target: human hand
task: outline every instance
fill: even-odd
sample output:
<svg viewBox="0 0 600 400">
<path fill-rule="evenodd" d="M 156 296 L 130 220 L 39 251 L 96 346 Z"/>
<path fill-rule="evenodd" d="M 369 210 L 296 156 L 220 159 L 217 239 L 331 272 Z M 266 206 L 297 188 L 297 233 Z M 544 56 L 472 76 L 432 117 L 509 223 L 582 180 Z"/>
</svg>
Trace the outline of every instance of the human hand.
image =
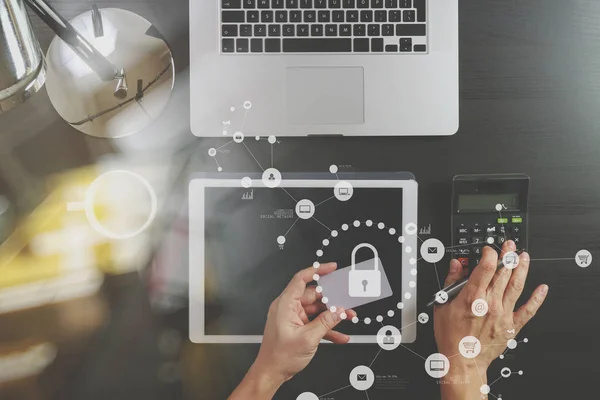
<svg viewBox="0 0 600 400">
<path fill-rule="evenodd" d="M 471 375 L 477 371 L 476 384 L 486 379 L 485 374 L 488 367 L 506 349 L 508 340 L 514 338 L 536 313 L 543 303 L 548 293 L 548 285 L 542 285 L 537 288 L 527 302 L 515 312 L 516 303 L 523 291 L 529 268 L 530 258 L 526 251 L 520 255 L 518 265 L 515 269 L 511 270 L 504 267 L 497 271 L 498 256 L 495 250 L 486 246 L 483 250 L 481 261 L 472 274 L 467 284 L 456 298 L 443 305 L 436 306 L 434 313 L 434 330 L 439 352 L 451 358 L 449 377 Z M 473 360 L 464 358 L 459 354 L 459 343 L 465 336 L 475 336 L 481 343 L 481 353 Z M 462 278 L 462 267 L 457 260 L 452 260 L 444 287 Z M 475 316 L 471 309 L 473 302 L 478 299 L 486 300 L 489 306 L 488 313 L 482 317 Z M 515 242 L 508 241 L 503 244 L 502 254 L 516 250 Z M 481 394 L 477 391 L 476 395 L 480 398 Z"/>
<path fill-rule="evenodd" d="M 321 301 L 322 295 L 316 292 L 316 287 L 306 287 L 312 281 L 314 275 L 324 276 L 334 271 L 338 265 L 334 263 L 323 264 L 317 269 L 310 267 L 297 273 L 282 293 L 270 306 L 262 343 L 258 356 L 245 379 L 229 399 L 270 399 L 281 385 L 306 367 L 314 356 L 321 340 L 325 339 L 337 344 L 344 344 L 351 340 L 349 336 L 333 330 L 343 319 L 350 319 L 357 315 L 353 310 L 338 309 L 332 313 Z M 316 318 L 310 322 L 309 317 L 319 314 Z"/>
</svg>

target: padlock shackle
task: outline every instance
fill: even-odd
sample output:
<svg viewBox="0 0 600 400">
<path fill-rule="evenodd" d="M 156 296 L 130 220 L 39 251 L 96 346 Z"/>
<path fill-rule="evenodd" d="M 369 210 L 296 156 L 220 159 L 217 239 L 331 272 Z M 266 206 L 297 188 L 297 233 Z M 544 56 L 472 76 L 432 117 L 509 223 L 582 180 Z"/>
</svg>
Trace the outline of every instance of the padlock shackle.
<svg viewBox="0 0 600 400">
<path fill-rule="evenodd" d="M 379 255 L 377 249 L 372 245 L 368 243 L 364 243 L 357 245 L 353 250 L 351 256 L 351 270 L 355 270 L 356 262 L 356 254 L 359 250 L 363 248 L 367 248 L 371 250 L 374 254 L 375 266 L 374 270 L 379 270 Z"/>
</svg>

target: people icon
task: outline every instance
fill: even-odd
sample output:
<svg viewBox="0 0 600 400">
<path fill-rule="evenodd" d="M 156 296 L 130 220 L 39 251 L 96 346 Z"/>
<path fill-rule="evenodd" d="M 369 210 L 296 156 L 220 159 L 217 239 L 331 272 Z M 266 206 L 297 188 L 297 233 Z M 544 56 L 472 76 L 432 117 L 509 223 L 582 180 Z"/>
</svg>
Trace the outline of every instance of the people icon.
<svg viewBox="0 0 600 400">
<path fill-rule="evenodd" d="M 272 181 L 276 180 L 276 179 L 273 173 L 270 174 L 268 179 Z"/>
<path fill-rule="evenodd" d="M 392 335 L 392 331 L 391 330 L 387 330 L 385 336 L 383 339 L 383 344 L 386 345 L 394 345 L 395 343 L 395 339 Z"/>
</svg>

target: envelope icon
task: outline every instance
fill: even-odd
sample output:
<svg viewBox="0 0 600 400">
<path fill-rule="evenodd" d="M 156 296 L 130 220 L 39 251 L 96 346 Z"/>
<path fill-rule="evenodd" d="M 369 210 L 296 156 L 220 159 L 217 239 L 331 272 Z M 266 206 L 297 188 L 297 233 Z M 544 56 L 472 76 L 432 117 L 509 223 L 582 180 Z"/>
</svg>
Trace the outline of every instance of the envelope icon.
<svg viewBox="0 0 600 400">
<path fill-rule="evenodd" d="M 367 381 L 367 375 L 365 374 L 357 374 L 357 381 Z"/>
<path fill-rule="evenodd" d="M 437 254 L 438 251 L 437 247 L 429 247 L 427 248 L 428 254 Z"/>
</svg>

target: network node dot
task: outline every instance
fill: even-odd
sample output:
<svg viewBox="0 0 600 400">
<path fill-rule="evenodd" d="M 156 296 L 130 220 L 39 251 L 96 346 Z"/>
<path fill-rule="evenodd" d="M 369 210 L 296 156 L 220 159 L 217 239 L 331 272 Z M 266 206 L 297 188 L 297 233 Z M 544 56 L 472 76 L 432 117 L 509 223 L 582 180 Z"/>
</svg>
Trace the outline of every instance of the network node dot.
<svg viewBox="0 0 600 400">
<path fill-rule="evenodd" d="M 340 314 L 340 317 L 342 320 L 346 320 L 347 319 L 347 315 L 345 312 Z"/>
<path fill-rule="evenodd" d="M 406 246 L 405 249 L 406 253 L 411 253 L 412 251 L 412 247 L 408 246 Z"/>
<path fill-rule="evenodd" d="M 410 281 L 409 283 L 409 287 L 412 288 L 416 287 L 416 282 L 414 281 Z"/>
<path fill-rule="evenodd" d="M 354 227 L 358 227 L 356 228 L 360 227 L 361 224 L 360 221 L 356 220 L 353 222 Z"/>
<path fill-rule="evenodd" d="M 356 316 L 352 318 L 352 322 L 355 324 L 359 322 L 359 318 Z"/>
<path fill-rule="evenodd" d="M 528 338 L 524 338 L 523 341 L 524 343 L 528 343 L 529 339 L 528 341 Z"/>
<path fill-rule="evenodd" d="M 415 265 L 417 261 L 415 258 L 410 258 L 409 260 L 409 264 L 411 265 Z"/>
<path fill-rule="evenodd" d="M 327 239 L 324 239 L 322 242 L 323 246 L 328 246 L 330 243 L 331 242 Z"/>
<path fill-rule="evenodd" d="M 522 376 L 524 373 L 521 369 L 520 371 L 519 369 L 518 374 Z"/>
<path fill-rule="evenodd" d="M 336 237 L 337 237 L 339 233 L 338 232 L 337 230 L 333 230 L 332 232 L 331 230 L 331 236 L 335 238 Z"/>
<path fill-rule="evenodd" d="M 396 233 L 396 229 L 394 228 L 390 228 L 388 232 L 389 232 L 390 235 L 395 235 Z"/>
<path fill-rule="evenodd" d="M 385 224 L 381 222 L 379 224 L 378 222 L 378 227 L 381 231 L 382 230 L 385 228 Z"/>
<path fill-rule="evenodd" d="M 238 131 L 239 132 L 235 132 L 233 138 L 234 142 L 238 143 L 242 143 L 244 139 L 244 135 L 242 132 Z"/>
<path fill-rule="evenodd" d="M 347 231 L 349 228 L 348 224 L 343 224 L 342 226 L 342 230 L 345 231 Z"/>
<path fill-rule="evenodd" d="M 323 255 L 323 251 L 321 250 L 317 250 L 316 254 L 318 257 L 322 257 Z"/>
<path fill-rule="evenodd" d="M 405 237 L 403 236 L 399 236 L 398 238 L 398 242 L 400 243 L 404 243 L 405 241 Z"/>
<path fill-rule="evenodd" d="M 327 297 L 323 297 L 321 300 L 321 301 L 323 304 L 327 304 L 329 300 Z"/>
<path fill-rule="evenodd" d="M 491 245 L 492 244 L 494 243 L 494 238 L 492 237 L 488 237 L 486 241 L 487 243 Z"/>
<path fill-rule="evenodd" d="M 399 309 L 403 309 L 404 308 L 404 304 L 401 302 L 400 301 L 397 305 L 398 310 Z"/>
<path fill-rule="evenodd" d="M 516 340 L 512 339 L 510 339 L 507 343 L 507 347 L 512 350 L 516 348 L 518 344 Z"/>
<path fill-rule="evenodd" d="M 323 292 L 323 288 L 321 286 L 317 286 L 315 290 L 316 290 L 317 293 L 321 293 Z"/>
<path fill-rule="evenodd" d="M 318 281 L 320 278 L 321 277 L 317 274 L 315 274 L 314 273 L 313 278 L 314 281 Z"/>
<path fill-rule="evenodd" d="M 407 294 L 406 292 L 404 296 L 406 300 L 411 299 L 412 295 L 412 294 L 407 292 Z"/>
<path fill-rule="evenodd" d="M 371 323 L 371 319 L 368 317 L 364 319 L 364 323 L 367 325 L 369 325 Z"/>
<path fill-rule="evenodd" d="M 217 152 L 218 151 L 214 148 L 210 148 L 208 151 L 209 156 L 214 157 L 216 156 Z"/>
<path fill-rule="evenodd" d="M 353 194 L 353 188 L 352 184 L 346 181 L 339 181 L 334 187 L 334 195 L 339 201 L 344 202 L 348 201 L 352 198 Z"/>
<path fill-rule="evenodd" d="M 286 240 L 285 236 L 279 236 L 277 239 L 277 243 L 281 245 L 285 244 Z"/>
<path fill-rule="evenodd" d="M 256 136 L 255 139 L 256 141 L 260 141 L 260 136 Z"/>
<path fill-rule="evenodd" d="M 331 310 L 329 311 L 333 313 L 337 312 L 337 307 L 335 306 L 331 306 L 329 310 Z"/>
<path fill-rule="evenodd" d="M 222 167 L 218 167 L 217 170 L 218 172 L 222 172 L 223 168 Z"/>
<path fill-rule="evenodd" d="M 410 275 L 416 276 L 417 274 L 417 269 L 413 268 L 414 269 L 411 269 L 410 273 L 412 274 Z"/>
<path fill-rule="evenodd" d="M 331 165 L 329 169 L 330 173 L 335 174 L 338 172 L 338 166 L 336 165 Z"/>
<path fill-rule="evenodd" d="M 394 317 L 395 313 L 393 310 L 389 310 L 387 313 L 388 317 Z"/>
<path fill-rule="evenodd" d="M 275 144 L 277 140 L 276 137 L 277 136 L 271 135 L 268 138 L 268 142 L 271 144 Z"/>
<path fill-rule="evenodd" d="M 230 106 L 230 111 L 233 112 L 234 112 L 236 108 L 232 106 L 231 108 Z"/>
<path fill-rule="evenodd" d="M 245 101 L 243 105 L 243 107 L 247 110 L 251 109 L 252 107 L 252 103 L 249 101 Z"/>
<path fill-rule="evenodd" d="M 295 211 L 298 218 L 306 220 L 310 219 L 314 216 L 316 207 L 312 201 L 308 199 L 303 199 L 298 201 L 295 208 Z"/>
<path fill-rule="evenodd" d="M 371 220 L 367 220 L 365 224 L 366 224 L 367 227 L 371 227 L 373 225 L 373 221 Z"/>
<path fill-rule="evenodd" d="M 317 261 L 316 260 L 313 264 L 313 266 L 316 270 L 317 269 L 320 267 L 320 263 Z"/>
<path fill-rule="evenodd" d="M 490 386 L 483 384 L 480 388 L 480 392 L 484 395 L 486 395 L 490 393 Z"/>
<path fill-rule="evenodd" d="M 383 316 L 379 315 L 376 317 L 376 321 L 378 322 L 382 322 L 383 320 Z"/>
</svg>

